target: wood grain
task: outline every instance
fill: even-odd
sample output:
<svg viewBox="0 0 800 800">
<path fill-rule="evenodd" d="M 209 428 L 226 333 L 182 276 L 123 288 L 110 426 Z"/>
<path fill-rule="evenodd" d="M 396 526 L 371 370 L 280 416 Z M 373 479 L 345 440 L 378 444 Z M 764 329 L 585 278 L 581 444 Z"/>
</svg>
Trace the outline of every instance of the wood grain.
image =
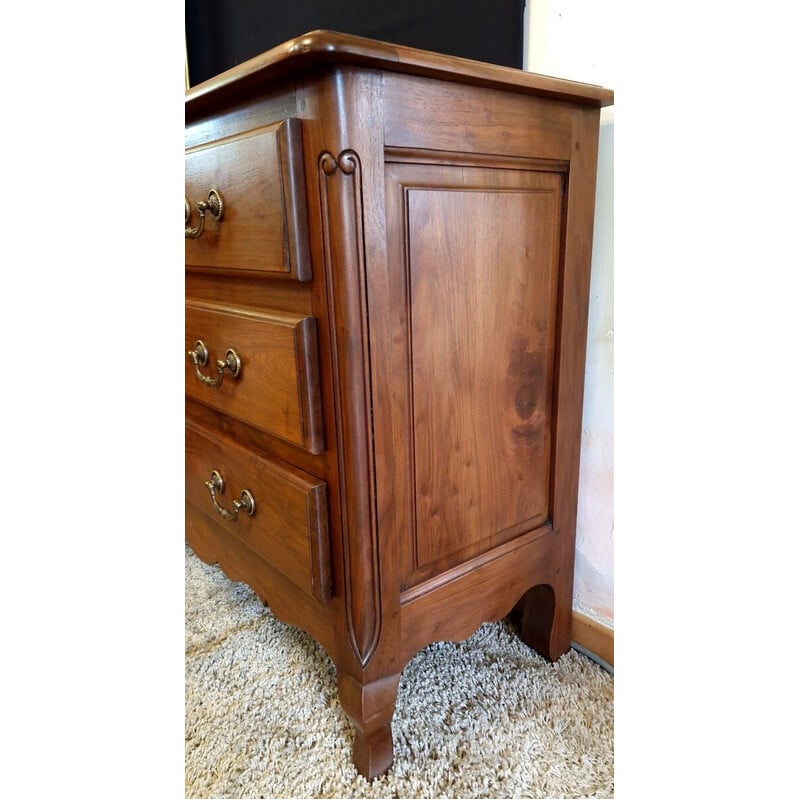
<svg viewBox="0 0 800 800">
<path fill-rule="evenodd" d="M 224 273 L 227 279 L 221 279 L 219 270 L 211 268 L 193 267 L 186 273 L 185 286 L 187 298 L 232 307 L 241 306 L 261 309 L 269 313 L 287 313 L 302 316 L 317 316 L 312 299 L 314 284 L 294 281 L 265 279 L 264 275 Z"/>
<path fill-rule="evenodd" d="M 389 675 L 368 683 L 364 683 L 339 669 L 338 676 L 339 697 L 343 709 L 353 724 L 355 729 L 353 756 L 357 770 L 367 778 L 373 778 L 385 772 L 393 763 L 393 747 L 391 721 L 396 703 L 400 674 Z"/>
<path fill-rule="evenodd" d="M 570 151 L 571 113 L 569 106 L 548 100 L 453 83 L 433 82 L 426 78 L 392 74 L 384 81 L 385 137 L 387 147 L 483 154 L 490 153 L 494 156 L 526 156 L 533 152 L 552 159 L 568 159 Z M 417 107 L 422 113 L 407 113 L 408 106 Z M 447 109 L 447 124 L 442 124 L 442 110 Z"/>
<path fill-rule="evenodd" d="M 278 619 L 301 628 L 310 634 L 332 656 L 336 653 L 335 628 L 333 622 L 335 618 L 335 597 L 328 603 L 322 603 L 309 592 L 300 589 L 275 566 L 271 559 L 263 558 L 216 521 L 187 501 L 185 505 L 186 527 L 186 540 L 199 558 L 209 564 L 216 563 L 232 581 L 247 583 Z"/>
<path fill-rule="evenodd" d="M 286 119 L 302 116 L 297 101 L 297 87 L 292 81 L 280 85 L 275 84 L 268 88 L 257 97 L 228 108 L 218 106 L 214 113 L 190 120 L 188 116 L 185 131 L 185 145 L 187 149 L 255 129 L 279 123 Z"/>
<path fill-rule="evenodd" d="M 610 666 L 614 667 L 614 630 L 573 609 L 572 616 L 571 637 L 574 642 L 601 659 Z"/>
<path fill-rule="evenodd" d="M 507 615 L 532 584 L 549 584 L 558 568 L 556 533 L 549 529 L 545 531 L 534 531 L 498 547 L 489 557 L 481 556 L 457 567 L 404 595 L 401 611 L 403 659 L 409 660 L 425 643 L 442 640 L 457 641 L 467 638 L 483 623 L 499 619 Z"/>
<path fill-rule="evenodd" d="M 348 126 L 349 115 L 339 115 L 340 139 L 333 141 L 334 148 L 321 151 L 317 165 L 320 206 L 320 226 L 325 265 L 334 379 L 336 424 L 342 497 L 343 566 L 345 575 L 345 599 L 347 614 L 347 636 L 360 668 L 364 668 L 372 659 L 379 640 L 382 622 L 373 455 L 371 431 L 371 399 L 368 317 L 365 292 L 366 270 L 366 248 L 364 184 L 361 157 L 358 151 L 359 134 Z M 338 102 L 326 112 L 356 104 L 351 76 L 341 73 L 332 82 L 332 94 Z M 369 75 L 364 82 L 369 93 Z"/>
<path fill-rule="evenodd" d="M 314 453 L 324 449 L 315 319 L 287 314 L 273 314 L 240 307 L 230 307 L 189 301 L 186 305 L 185 346 L 188 355 L 197 340 L 202 340 L 209 349 L 209 364 L 199 369 L 203 375 L 216 375 L 215 361 L 223 358 L 230 347 L 241 357 L 241 372 L 236 378 L 227 372 L 218 387 L 207 386 L 198 379 L 193 361 L 187 354 L 185 368 L 186 395 Z"/>
<path fill-rule="evenodd" d="M 392 251 L 401 257 L 407 275 L 405 325 L 408 392 L 409 458 L 415 501 L 411 508 L 412 539 L 403 557 L 405 587 L 541 524 L 549 515 L 550 441 L 563 175 L 555 172 L 394 164 L 387 168 L 388 206 L 392 223 L 387 232 Z M 395 448 L 395 459 L 406 449 Z"/>
<path fill-rule="evenodd" d="M 301 122 L 296 119 L 287 119 L 276 125 L 250 131 L 186 150 L 185 191 L 192 213 L 189 225 L 198 225 L 197 202 L 206 199 L 210 189 L 217 189 L 224 200 L 224 215 L 218 223 L 206 215 L 205 231 L 198 238 L 185 240 L 186 265 L 261 272 L 307 281 L 311 278 L 302 152 Z"/>
<path fill-rule="evenodd" d="M 241 346 L 243 376 L 205 395 L 187 362 L 187 538 L 205 560 L 216 560 L 267 599 L 280 618 L 304 628 L 323 644 L 337 667 L 341 703 L 355 728 L 354 761 L 361 774 L 375 776 L 392 764 L 391 720 L 401 669 L 418 649 L 436 640 L 465 638 L 480 625 L 512 612 L 522 639 L 552 660 L 569 649 L 581 422 L 599 107 L 614 100 L 608 90 L 325 32 L 315 32 L 281 46 L 187 92 L 187 167 L 195 194 L 212 179 L 246 189 L 221 226 L 209 222 L 208 238 L 187 243 L 187 351 L 201 337 L 216 357 Z M 228 480 L 224 504 L 246 487 L 257 497 L 257 514 L 231 524 L 220 520 L 204 484 L 215 468 Z"/>
<path fill-rule="evenodd" d="M 408 190 L 413 369 L 417 561 L 422 565 L 526 521 L 534 528 L 548 517 L 552 367 L 554 345 L 553 324 L 557 282 L 560 179 L 548 174 L 552 179 L 549 191 L 514 192 L 472 189 L 468 191 Z"/>
<path fill-rule="evenodd" d="M 186 93 L 186 117 L 190 121 L 207 112 L 214 106 L 246 101 L 259 91 L 276 83 L 331 65 L 347 65 L 434 78 L 441 82 L 456 82 L 478 87 L 513 91 L 521 94 L 545 97 L 598 108 L 613 103 L 613 92 L 599 86 L 556 78 L 408 47 L 325 30 L 315 30 L 290 40 L 219 75 L 194 87 Z"/>
<path fill-rule="evenodd" d="M 227 530 L 272 564 L 298 586 L 323 602 L 328 602 L 332 594 L 326 489 L 324 482 L 287 465 L 257 454 L 215 433 L 186 423 L 186 497 L 189 502 L 216 522 L 221 522 Z M 230 512 L 234 501 L 245 488 L 255 497 L 255 512 L 251 517 L 242 512 L 235 521 L 225 521 L 218 513 L 205 482 L 209 480 L 213 470 L 219 471 L 225 481 L 224 492 L 216 501 Z"/>
</svg>

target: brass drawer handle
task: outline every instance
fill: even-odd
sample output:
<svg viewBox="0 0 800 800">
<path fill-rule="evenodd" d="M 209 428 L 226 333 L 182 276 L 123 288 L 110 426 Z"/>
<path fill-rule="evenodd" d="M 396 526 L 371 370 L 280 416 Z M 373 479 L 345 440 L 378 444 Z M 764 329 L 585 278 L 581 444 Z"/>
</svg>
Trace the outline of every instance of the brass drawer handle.
<svg viewBox="0 0 800 800">
<path fill-rule="evenodd" d="M 227 521 L 237 522 L 239 513 L 242 509 L 251 517 L 255 512 L 255 501 L 253 495 L 249 490 L 245 489 L 240 493 L 240 499 L 233 502 L 233 511 L 229 511 L 218 503 L 216 495 L 224 493 L 225 483 L 223 478 L 217 470 L 213 470 L 211 474 L 211 479 L 205 482 L 205 486 L 209 489 L 210 495 L 216 509 L 220 516 Z"/>
<path fill-rule="evenodd" d="M 216 364 L 218 372 L 216 377 L 203 375 L 200 371 L 200 367 L 204 366 L 208 363 L 209 355 L 208 348 L 202 340 L 197 340 L 193 350 L 188 351 L 188 355 L 193 361 L 198 379 L 207 386 L 216 387 L 222 383 L 226 369 L 230 371 L 233 378 L 238 377 L 241 370 L 241 360 L 237 352 L 233 349 L 227 349 L 225 360 L 217 360 Z"/>
<path fill-rule="evenodd" d="M 196 227 L 188 227 L 189 222 L 191 215 L 191 209 L 188 201 L 185 197 L 185 237 L 193 239 L 198 238 L 203 234 L 207 210 L 215 221 L 221 222 L 224 214 L 224 205 L 222 197 L 216 189 L 210 189 L 207 200 L 198 201 L 197 208 L 199 215 L 199 225 Z"/>
</svg>

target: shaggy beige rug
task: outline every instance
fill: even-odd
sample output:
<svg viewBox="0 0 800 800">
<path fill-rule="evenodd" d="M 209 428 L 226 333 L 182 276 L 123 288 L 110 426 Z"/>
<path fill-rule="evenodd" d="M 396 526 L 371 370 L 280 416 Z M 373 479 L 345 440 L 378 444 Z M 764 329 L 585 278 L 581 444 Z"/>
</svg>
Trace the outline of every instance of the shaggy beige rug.
<svg viewBox="0 0 800 800">
<path fill-rule="evenodd" d="M 217 567 L 205 565 L 186 547 L 186 796 L 190 798 L 478 798 L 613 797 L 613 677 L 574 649 L 551 665 L 517 639 L 507 621 L 484 625 L 464 643 L 435 643 L 417 654 L 403 672 L 393 724 L 395 762 L 387 774 L 370 782 L 356 773 L 351 761 L 352 729 L 337 700 L 335 669 L 326 654 L 307 634 L 275 619 L 247 586 L 229 581 Z"/>
</svg>

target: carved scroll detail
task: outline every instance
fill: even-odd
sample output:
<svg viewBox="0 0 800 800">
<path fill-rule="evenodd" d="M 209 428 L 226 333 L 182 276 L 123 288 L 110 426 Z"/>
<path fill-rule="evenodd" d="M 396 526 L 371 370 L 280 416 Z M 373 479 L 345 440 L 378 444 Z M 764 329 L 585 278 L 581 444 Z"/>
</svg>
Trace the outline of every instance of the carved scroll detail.
<svg viewBox="0 0 800 800">
<path fill-rule="evenodd" d="M 356 151 L 346 149 L 337 156 L 323 151 L 318 160 L 319 184 L 331 338 L 334 364 L 335 404 L 340 483 L 345 582 L 345 599 L 351 644 L 363 667 L 370 660 L 379 639 L 381 614 L 376 502 L 375 493 L 368 317 L 366 291 L 364 224 L 361 163 Z"/>
</svg>

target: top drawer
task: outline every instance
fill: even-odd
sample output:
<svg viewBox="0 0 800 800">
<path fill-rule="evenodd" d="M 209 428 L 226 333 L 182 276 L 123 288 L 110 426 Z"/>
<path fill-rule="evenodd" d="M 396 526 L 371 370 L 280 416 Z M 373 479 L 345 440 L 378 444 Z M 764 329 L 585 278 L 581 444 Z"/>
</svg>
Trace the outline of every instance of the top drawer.
<svg viewBox="0 0 800 800">
<path fill-rule="evenodd" d="M 186 228 L 198 228 L 201 221 L 197 203 L 208 200 L 210 190 L 216 190 L 223 199 L 222 217 L 217 222 L 207 211 L 202 232 L 197 238 L 185 238 L 185 258 L 187 266 L 203 266 L 289 277 L 303 282 L 311 279 L 301 126 L 300 119 L 290 118 L 279 123 L 187 150 L 185 157 L 185 197 L 191 213 Z"/>
</svg>

